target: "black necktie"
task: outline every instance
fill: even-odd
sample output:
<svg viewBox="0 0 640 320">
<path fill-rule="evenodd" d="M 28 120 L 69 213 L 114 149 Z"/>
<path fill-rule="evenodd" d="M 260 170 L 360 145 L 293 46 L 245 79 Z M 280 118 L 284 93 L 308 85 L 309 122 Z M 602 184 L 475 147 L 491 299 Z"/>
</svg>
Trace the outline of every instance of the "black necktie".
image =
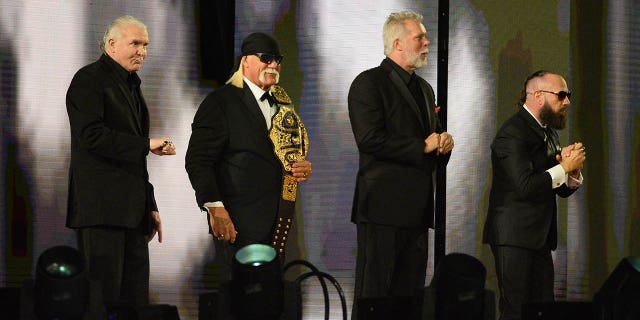
<svg viewBox="0 0 640 320">
<path fill-rule="evenodd" d="M 277 106 L 275 98 L 271 95 L 269 91 L 267 91 L 262 95 L 260 99 L 261 101 L 268 100 L 268 101 L 271 106 Z"/>
<path fill-rule="evenodd" d="M 559 139 L 556 132 L 551 128 L 547 125 L 543 130 L 544 130 L 545 137 L 544 137 L 547 149 L 547 156 L 556 158 L 555 157 L 555 155 L 560 153 L 561 151 L 560 145 L 559 143 Z"/>
</svg>

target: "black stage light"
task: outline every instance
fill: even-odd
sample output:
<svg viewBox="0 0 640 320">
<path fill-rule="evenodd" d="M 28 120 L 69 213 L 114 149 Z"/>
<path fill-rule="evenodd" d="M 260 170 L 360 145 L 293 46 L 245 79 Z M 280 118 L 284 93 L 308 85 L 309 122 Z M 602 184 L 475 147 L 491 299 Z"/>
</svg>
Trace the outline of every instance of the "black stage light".
<svg viewBox="0 0 640 320">
<path fill-rule="evenodd" d="M 61 320 L 82 318 L 88 302 L 89 288 L 89 283 L 86 277 L 84 256 L 77 250 L 67 246 L 56 246 L 46 250 L 39 256 L 36 267 L 35 286 L 35 299 L 34 303 L 35 313 L 39 319 L 56 319 Z"/>
<path fill-rule="evenodd" d="M 494 314 L 494 304 L 493 293 L 485 288 L 486 270 L 482 263 L 477 259 L 469 255 L 461 253 L 452 253 L 445 256 L 436 268 L 430 286 L 431 291 L 425 290 L 425 299 L 429 297 L 427 293 L 433 292 L 435 295 L 435 319 L 443 320 L 445 319 L 468 320 L 492 319 Z M 427 315 L 423 308 L 423 319 Z"/>
<path fill-rule="evenodd" d="M 640 281 L 640 258 L 628 257 L 622 260 L 613 271 L 604 283 L 599 291 L 595 294 L 593 302 L 595 318 L 599 320 L 612 319 L 620 319 L 624 320 L 631 319 L 640 319 Z"/>
<path fill-rule="evenodd" d="M 231 313 L 240 319 L 277 319 L 281 316 L 283 308 L 283 293 L 282 270 L 280 260 L 273 247 L 262 244 L 253 244 L 244 247 L 237 251 L 233 265 L 233 275 L 231 283 Z"/>
<path fill-rule="evenodd" d="M 165 304 L 152 304 L 139 306 L 135 306 L 128 304 L 111 304 L 106 306 L 107 312 L 105 319 L 112 320 L 180 320 L 179 314 L 176 306 Z"/>
</svg>

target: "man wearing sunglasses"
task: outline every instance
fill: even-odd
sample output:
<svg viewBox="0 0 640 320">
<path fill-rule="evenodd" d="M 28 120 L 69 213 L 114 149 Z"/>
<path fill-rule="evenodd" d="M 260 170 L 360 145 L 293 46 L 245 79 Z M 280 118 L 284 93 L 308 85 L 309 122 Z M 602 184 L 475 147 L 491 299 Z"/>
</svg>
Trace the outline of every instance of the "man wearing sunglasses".
<svg viewBox="0 0 640 320">
<path fill-rule="evenodd" d="M 494 257 L 500 295 L 501 319 L 521 319 L 521 305 L 531 302 L 550 302 L 554 300 L 554 270 L 551 252 L 557 248 L 557 219 L 556 196 L 567 197 L 574 193 L 582 183 L 581 169 L 586 158 L 585 147 L 579 142 L 561 148 L 556 130 L 565 129 L 570 102 L 570 93 L 565 80 L 561 76 L 542 70 L 534 73 L 525 80 L 517 113 L 505 122 L 497 133 L 491 146 L 492 154 L 493 177 L 488 212 L 484 229 L 483 242 L 490 244 Z"/>
<path fill-rule="evenodd" d="M 283 182 L 283 166 L 274 151 L 274 145 L 269 136 L 273 117 L 282 103 L 278 94 L 273 95 L 275 86 L 279 81 L 283 58 L 278 44 L 274 38 L 264 33 L 252 33 L 244 39 L 241 48 L 242 56 L 237 70 L 224 86 L 210 93 L 201 104 L 194 118 L 185 164 L 191 183 L 195 191 L 198 206 L 207 212 L 210 231 L 214 236 L 217 263 L 221 268 L 221 282 L 231 280 L 231 268 L 235 252 L 246 245 L 258 243 L 271 244 L 275 221 L 278 215 Z M 291 164 L 291 173 L 296 182 L 309 181 L 311 174 L 311 162 L 304 160 Z"/>
</svg>

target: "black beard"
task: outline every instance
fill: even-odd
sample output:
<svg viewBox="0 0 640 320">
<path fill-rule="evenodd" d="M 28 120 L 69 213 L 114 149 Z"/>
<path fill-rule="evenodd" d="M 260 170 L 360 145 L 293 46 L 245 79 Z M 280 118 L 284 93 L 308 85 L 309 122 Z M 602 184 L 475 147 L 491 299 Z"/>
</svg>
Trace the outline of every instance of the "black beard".
<svg viewBox="0 0 640 320">
<path fill-rule="evenodd" d="M 554 129 L 559 130 L 563 130 L 566 126 L 566 117 L 562 113 L 558 112 L 554 112 L 546 101 L 542 108 L 540 113 L 540 117 L 543 123 L 549 126 Z"/>
</svg>

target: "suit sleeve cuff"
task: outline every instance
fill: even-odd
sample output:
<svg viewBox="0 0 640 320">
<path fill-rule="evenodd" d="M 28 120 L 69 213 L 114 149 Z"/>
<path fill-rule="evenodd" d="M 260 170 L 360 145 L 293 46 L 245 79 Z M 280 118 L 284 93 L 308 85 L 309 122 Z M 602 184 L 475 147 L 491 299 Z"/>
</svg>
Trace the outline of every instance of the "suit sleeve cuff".
<svg viewBox="0 0 640 320">
<path fill-rule="evenodd" d="M 545 171 L 550 174 L 550 175 L 552 179 L 552 187 L 553 189 L 557 188 L 566 183 L 567 178 L 567 174 L 565 173 L 563 167 L 559 164 Z"/>
<path fill-rule="evenodd" d="M 203 207 L 224 207 L 223 202 L 221 201 L 216 201 L 214 202 L 208 202 L 204 203 Z"/>
</svg>

